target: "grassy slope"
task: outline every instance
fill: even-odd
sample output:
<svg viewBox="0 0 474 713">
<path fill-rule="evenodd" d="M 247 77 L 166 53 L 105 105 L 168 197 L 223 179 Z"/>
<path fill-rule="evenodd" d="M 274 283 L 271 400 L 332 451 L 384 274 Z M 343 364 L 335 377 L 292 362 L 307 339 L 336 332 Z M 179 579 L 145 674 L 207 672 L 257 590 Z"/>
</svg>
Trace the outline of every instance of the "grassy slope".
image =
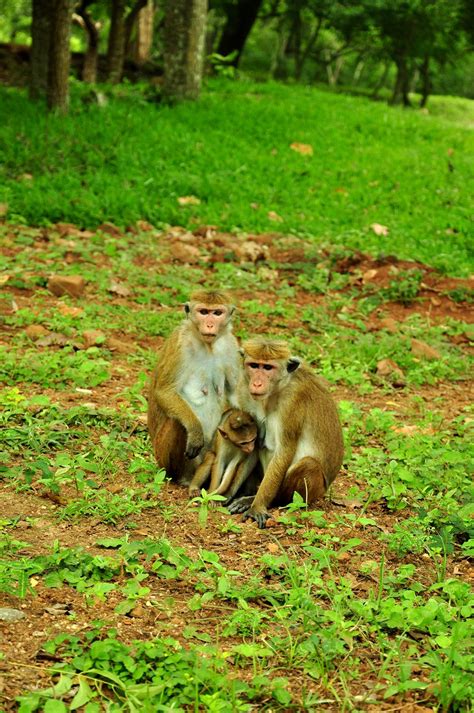
<svg viewBox="0 0 474 713">
<path fill-rule="evenodd" d="M 332 94 L 311 88 L 239 83 L 213 84 L 199 103 L 170 108 L 144 102 L 139 95 L 125 94 L 110 101 L 106 109 L 75 102 L 69 118 L 49 117 L 16 92 L 2 90 L 5 120 L 0 127 L 0 140 L 4 145 L 4 163 L 0 173 L 12 220 L 17 216 L 37 225 L 47 221 L 70 221 L 91 228 L 106 220 L 124 225 L 142 217 L 156 223 L 186 224 L 209 223 L 224 229 L 239 229 L 250 232 L 274 230 L 304 233 L 318 239 L 429 262 L 454 274 L 469 274 L 469 225 L 472 218 L 472 184 L 468 157 L 473 151 L 471 103 L 464 101 L 464 116 L 457 103 L 453 114 L 449 98 L 434 105 L 437 116 L 404 111 L 359 98 Z M 305 156 L 289 149 L 292 142 L 312 144 L 314 156 Z M 178 196 L 196 195 L 202 202 L 197 206 L 179 207 Z M 389 237 L 377 237 L 369 227 L 374 222 L 389 226 Z M 268 212 L 275 211 L 283 222 L 271 222 Z M 26 173 L 32 174 L 33 180 L 17 179 Z"/>
</svg>

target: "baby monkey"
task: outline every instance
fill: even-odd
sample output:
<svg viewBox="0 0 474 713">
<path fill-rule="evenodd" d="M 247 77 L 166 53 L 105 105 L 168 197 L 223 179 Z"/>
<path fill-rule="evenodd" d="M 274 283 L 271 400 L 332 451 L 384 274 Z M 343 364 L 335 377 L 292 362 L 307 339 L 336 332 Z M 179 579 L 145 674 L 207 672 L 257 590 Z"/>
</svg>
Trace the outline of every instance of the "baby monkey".
<svg viewBox="0 0 474 713">
<path fill-rule="evenodd" d="M 224 412 L 219 425 L 211 448 L 206 454 L 202 463 L 197 469 L 189 487 L 189 497 L 195 497 L 200 494 L 200 490 L 210 474 L 211 478 L 209 488 L 210 493 L 226 496 L 228 504 L 236 494 L 241 486 L 252 472 L 258 462 L 258 455 L 256 447 L 258 432 L 256 421 L 249 413 L 235 408 L 229 408 Z"/>
</svg>

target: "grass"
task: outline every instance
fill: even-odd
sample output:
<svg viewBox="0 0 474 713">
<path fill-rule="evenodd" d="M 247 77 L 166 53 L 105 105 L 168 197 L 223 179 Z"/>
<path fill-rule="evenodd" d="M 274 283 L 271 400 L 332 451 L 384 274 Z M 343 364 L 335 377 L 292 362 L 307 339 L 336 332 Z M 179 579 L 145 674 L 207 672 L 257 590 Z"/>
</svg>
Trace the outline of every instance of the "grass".
<svg viewBox="0 0 474 713">
<path fill-rule="evenodd" d="M 466 125 L 461 127 L 459 101 L 448 97 L 432 103 L 434 115 L 396 109 L 358 97 L 335 94 L 309 87 L 239 82 L 212 82 L 198 103 L 171 108 L 147 101 L 138 89 L 115 89 L 105 109 L 83 102 L 80 88 L 74 88 L 72 113 L 67 119 L 46 115 L 43 108 L 29 103 L 23 92 L 1 89 L 4 119 L 0 128 L 3 159 L 1 170 L 2 200 L 9 204 L 9 219 L 39 225 L 65 220 L 90 229 L 108 220 L 122 226 L 144 218 L 155 224 L 214 224 L 225 230 L 290 232 L 310 236 L 314 243 L 330 243 L 427 262 L 452 274 L 467 275 L 472 269 L 470 262 L 472 206 L 472 102 L 463 101 Z M 312 145 L 313 156 L 303 155 L 289 148 L 295 142 Z M 377 236 L 370 227 L 374 222 L 388 227 L 388 237 Z M 181 206 L 178 197 L 196 196 L 201 203 Z"/>
<path fill-rule="evenodd" d="M 468 288 L 459 287 L 455 298 L 440 288 L 435 298 L 446 310 L 438 317 L 422 285 L 430 272 L 392 265 L 384 283 L 364 283 L 360 273 L 338 273 L 338 260 L 351 255 L 344 245 L 422 259 L 461 276 L 469 270 L 466 228 L 469 131 L 453 124 L 443 109 L 439 117 L 392 109 L 363 100 L 297 87 L 216 83 L 197 104 L 170 109 L 145 103 L 136 92 L 120 90 L 104 111 L 75 102 L 70 118 L 46 117 L 15 91 L 4 92 L 8 113 L 18 111 L 16 129 L 8 118 L 0 128 L 7 145 L 3 168 L 10 212 L 46 228 L 0 224 L 2 287 L 1 311 L 0 470 L 0 593 L 9 606 L 24 609 L 27 619 L 5 629 L 1 661 L 5 705 L 20 712 L 201 710 L 216 713 L 293 710 L 340 712 L 428 707 L 441 713 L 469 713 L 474 696 L 470 642 L 473 600 L 468 583 L 468 558 L 473 555 L 472 412 L 466 394 L 472 359 L 468 346 Z M 181 319 L 177 306 L 197 283 L 233 288 L 239 300 L 238 336 L 273 332 L 287 339 L 336 389 L 346 442 L 344 467 L 322 509 L 307 508 L 300 497 L 279 513 L 276 528 L 262 531 L 222 512 L 205 491 L 188 507 L 184 492 L 164 484 L 164 472 L 156 470 L 143 421 L 145 384 L 159 343 Z M 91 228 L 106 218 L 120 225 L 137 219 L 193 225 L 198 221 L 251 231 L 280 229 L 308 234 L 303 261 L 258 263 L 210 260 L 204 239 L 202 258 L 192 266 L 170 260 L 168 234 L 154 231 L 65 235 L 47 221 L 69 220 Z M 55 298 L 46 288 L 50 273 L 80 274 L 88 280 L 84 296 Z M 377 364 L 391 358 L 402 371 L 405 385 L 395 388 L 377 373 Z M 425 358 L 411 348 L 413 338 L 436 350 L 436 358 Z M 289 150 L 292 141 L 313 144 L 313 157 Z M 373 325 L 393 313 L 398 318 L 395 331 Z M 83 344 L 85 330 L 102 331 L 96 346 Z M 35 325 L 46 329 L 47 341 L 34 341 L 28 328 Z M 202 203 L 180 208 L 177 196 L 197 195 Z M 390 226 L 390 236 L 377 235 L 368 227 L 374 221 Z M 268 221 L 269 209 L 285 218 L 282 224 Z M 126 288 L 125 296 L 111 290 L 111 280 Z M 111 338 L 131 348 L 116 352 Z"/>
</svg>

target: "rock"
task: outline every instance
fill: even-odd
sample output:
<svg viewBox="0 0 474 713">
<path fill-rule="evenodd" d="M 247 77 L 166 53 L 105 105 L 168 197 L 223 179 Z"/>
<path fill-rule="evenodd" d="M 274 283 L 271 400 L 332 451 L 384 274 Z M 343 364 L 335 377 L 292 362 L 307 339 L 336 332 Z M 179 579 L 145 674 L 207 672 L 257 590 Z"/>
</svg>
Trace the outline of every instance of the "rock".
<svg viewBox="0 0 474 713">
<path fill-rule="evenodd" d="M 136 225 L 137 229 L 142 232 L 149 232 L 155 229 L 155 227 L 150 223 L 144 220 L 137 220 Z"/>
<path fill-rule="evenodd" d="M 380 377 L 390 382 L 394 387 L 403 387 L 406 383 L 405 375 L 399 366 L 391 359 L 383 359 L 378 362 L 376 370 L 376 374 Z"/>
<path fill-rule="evenodd" d="M 54 332 L 45 334 L 47 336 L 42 337 L 37 340 L 37 345 L 42 347 L 55 346 L 65 346 L 70 344 L 71 342 L 70 338 L 63 334 Z"/>
<path fill-rule="evenodd" d="M 440 359 L 441 355 L 438 351 L 429 345 L 422 341 L 414 338 L 411 341 L 411 350 L 415 356 L 425 358 L 431 360 Z"/>
<path fill-rule="evenodd" d="M 110 222 L 104 222 L 99 226 L 97 230 L 115 237 L 118 237 L 122 235 L 122 231 L 117 226 Z"/>
<path fill-rule="evenodd" d="M 171 253 L 174 259 L 181 263 L 196 264 L 201 260 L 201 254 L 199 249 L 195 246 L 186 244 L 180 241 L 177 241 L 172 243 L 170 247 Z"/>
<path fill-rule="evenodd" d="M 68 276 L 54 275 L 49 278 L 47 286 L 51 293 L 58 297 L 66 294 L 75 297 L 79 297 L 84 294 L 86 282 L 84 278 L 80 276 Z"/>
<path fill-rule="evenodd" d="M 108 337 L 106 343 L 107 348 L 120 354 L 121 353 L 126 354 L 134 352 L 134 345 L 117 338 L 113 337 Z"/>
<path fill-rule="evenodd" d="M 102 344 L 105 340 L 105 335 L 102 331 L 93 329 L 91 330 L 87 330 L 83 332 L 82 336 L 84 341 L 84 345 L 86 349 L 90 347 L 95 345 Z"/>
<path fill-rule="evenodd" d="M 260 260 L 266 260 L 269 256 L 269 248 L 265 245 L 260 245 L 253 241 L 249 240 L 235 247 L 235 252 L 238 258 L 242 261 L 255 263 Z"/>
<path fill-rule="evenodd" d="M 25 618 L 25 614 L 21 611 L 17 609 L 11 608 L 0 608 L 0 620 L 5 621 L 8 623 L 13 623 Z"/>
<path fill-rule="evenodd" d="M 114 280 L 112 280 L 108 289 L 109 293 L 115 294 L 121 297 L 127 297 L 131 295 L 131 290 L 124 284 Z"/>
<path fill-rule="evenodd" d="M 46 328 L 41 325 L 32 324 L 28 326 L 25 330 L 25 334 L 31 339 L 35 341 L 49 334 L 49 332 Z"/>
</svg>

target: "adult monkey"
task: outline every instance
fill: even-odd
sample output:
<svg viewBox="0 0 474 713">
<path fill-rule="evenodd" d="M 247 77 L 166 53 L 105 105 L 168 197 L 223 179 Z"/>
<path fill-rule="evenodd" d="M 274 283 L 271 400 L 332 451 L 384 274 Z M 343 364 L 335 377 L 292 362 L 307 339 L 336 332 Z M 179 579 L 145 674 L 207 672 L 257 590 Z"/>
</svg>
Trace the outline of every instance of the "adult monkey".
<svg viewBox="0 0 474 713">
<path fill-rule="evenodd" d="M 192 477 L 200 452 L 210 445 L 230 395 L 235 389 L 240 367 L 237 341 L 232 333 L 231 318 L 235 309 L 227 292 L 217 290 L 211 291 L 199 290 L 192 294 L 190 300 L 184 307 L 186 318 L 170 335 L 160 350 L 158 363 L 152 374 L 148 397 L 148 428 L 155 456 L 159 466 L 164 468 L 172 479 L 186 483 Z"/>
<path fill-rule="evenodd" d="M 254 519 L 260 528 L 264 527 L 269 516 L 268 508 L 272 504 L 286 504 L 292 500 L 293 493 L 297 492 L 309 503 L 321 498 L 339 471 L 343 457 L 343 444 L 342 431 L 335 404 L 325 385 L 312 371 L 297 358 L 292 356 L 285 342 L 255 338 L 243 344 L 244 372 L 237 395 L 241 407 L 253 414 L 265 435 L 260 455 L 264 476 L 255 496 L 239 498 L 233 501 L 228 508 L 231 513 L 244 513 L 244 517 Z"/>
</svg>

